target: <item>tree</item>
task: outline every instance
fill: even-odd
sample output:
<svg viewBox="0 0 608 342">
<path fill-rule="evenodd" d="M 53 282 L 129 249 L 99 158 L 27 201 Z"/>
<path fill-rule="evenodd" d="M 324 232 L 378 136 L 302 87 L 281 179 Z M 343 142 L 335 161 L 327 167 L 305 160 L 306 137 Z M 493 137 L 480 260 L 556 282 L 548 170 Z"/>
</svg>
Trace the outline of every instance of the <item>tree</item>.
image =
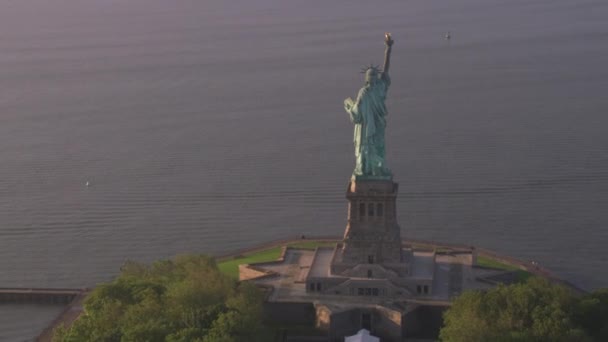
<svg viewBox="0 0 608 342">
<path fill-rule="evenodd" d="M 452 306 L 444 315 L 444 326 L 440 332 L 440 339 L 447 342 L 474 341 L 591 341 L 591 339 L 582 327 L 575 322 L 574 315 L 576 311 L 578 299 L 567 288 L 552 284 L 544 278 L 534 277 L 524 283 L 507 286 L 501 285 L 488 291 L 466 292 L 455 300 Z"/>
<path fill-rule="evenodd" d="M 184 341 L 219 341 L 234 342 L 259 340 L 263 329 L 260 321 L 262 304 L 262 296 L 256 287 L 248 283 L 238 283 L 220 272 L 212 258 L 204 256 L 179 256 L 172 260 L 159 261 L 149 266 L 131 262 L 124 265 L 120 276 L 111 283 L 98 286 L 89 296 L 84 303 L 84 312 L 69 329 L 58 329 L 53 341 L 168 341 L 173 342 Z"/>
<path fill-rule="evenodd" d="M 589 295 L 583 296 L 577 304 L 574 321 L 578 324 L 591 336 L 597 341 L 608 341 L 608 288 L 597 290 Z"/>
</svg>

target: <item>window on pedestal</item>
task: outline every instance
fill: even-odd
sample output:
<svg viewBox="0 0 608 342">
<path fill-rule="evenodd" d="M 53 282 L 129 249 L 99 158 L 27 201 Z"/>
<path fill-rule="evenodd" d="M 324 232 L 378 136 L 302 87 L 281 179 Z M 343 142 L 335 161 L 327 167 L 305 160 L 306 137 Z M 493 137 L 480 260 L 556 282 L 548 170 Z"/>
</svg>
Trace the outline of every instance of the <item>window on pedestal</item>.
<svg viewBox="0 0 608 342">
<path fill-rule="evenodd" d="M 383 204 L 381 203 L 377 203 L 376 213 L 378 217 L 383 217 L 384 211 Z"/>
<path fill-rule="evenodd" d="M 368 255 L 368 262 L 369 264 L 373 264 L 374 262 L 374 255 Z"/>
<path fill-rule="evenodd" d="M 365 216 L 365 203 L 359 203 L 359 217 L 362 218 Z"/>
<path fill-rule="evenodd" d="M 428 285 L 424 285 L 424 294 L 428 294 L 429 293 L 429 289 Z"/>
<path fill-rule="evenodd" d="M 417 285 L 417 293 L 419 293 L 419 295 L 422 291 L 422 289 L 420 285 Z"/>
<path fill-rule="evenodd" d="M 315 289 L 315 283 L 310 283 L 309 285 L 309 289 L 310 291 L 314 291 Z"/>
<path fill-rule="evenodd" d="M 321 291 L 321 283 L 317 283 L 316 286 L 316 291 Z"/>
</svg>

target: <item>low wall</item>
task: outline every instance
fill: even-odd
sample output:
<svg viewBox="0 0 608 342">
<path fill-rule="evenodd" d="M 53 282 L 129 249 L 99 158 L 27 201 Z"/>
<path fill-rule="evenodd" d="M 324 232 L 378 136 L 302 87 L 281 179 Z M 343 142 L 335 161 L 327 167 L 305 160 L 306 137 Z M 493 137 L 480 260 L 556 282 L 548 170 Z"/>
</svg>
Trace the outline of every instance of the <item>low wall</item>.
<svg viewBox="0 0 608 342">
<path fill-rule="evenodd" d="M 314 326 L 315 318 L 315 309 L 312 303 L 281 302 L 264 302 L 264 319 L 276 323 L 310 326 Z"/>
</svg>

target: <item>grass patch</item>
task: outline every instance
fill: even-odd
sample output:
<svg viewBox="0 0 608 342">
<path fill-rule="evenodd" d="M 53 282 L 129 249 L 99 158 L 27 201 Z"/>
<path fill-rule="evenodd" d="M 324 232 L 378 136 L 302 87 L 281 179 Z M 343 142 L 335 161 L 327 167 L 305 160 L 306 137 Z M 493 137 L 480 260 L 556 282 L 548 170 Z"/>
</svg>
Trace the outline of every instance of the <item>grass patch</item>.
<svg viewBox="0 0 608 342">
<path fill-rule="evenodd" d="M 521 270 L 518 266 L 501 262 L 494 259 L 482 256 L 478 256 L 477 259 L 477 265 L 479 266 L 498 269 L 503 270 Z"/>
<path fill-rule="evenodd" d="M 272 261 L 276 260 L 280 257 L 281 251 L 281 247 L 277 246 L 272 248 L 248 254 L 236 258 L 223 261 L 218 263 L 218 267 L 222 273 L 224 273 L 234 278 L 238 278 L 239 274 L 238 267 L 240 264 L 244 264 L 264 262 Z"/>
<path fill-rule="evenodd" d="M 234 257 L 234 258 L 225 260 L 218 263 L 218 267 L 222 273 L 224 273 L 234 278 L 238 278 L 239 274 L 238 267 L 241 264 L 247 264 L 273 261 L 279 259 L 281 252 L 281 246 L 277 246 L 271 248 L 247 254 Z M 335 246 L 337 242 L 319 241 L 299 241 L 297 242 L 289 243 L 287 246 L 294 248 L 314 250 L 318 247 Z"/>
<path fill-rule="evenodd" d="M 477 265 L 484 267 L 492 268 L 502 270 L 511 271 L 515 271 L 515 277 L 517 283 L 526 282 L 529 278 L 534 276 L 533 274 L 525 270 L 522 270 L 519 266 L 505 263 L 498 261 L 494 259 L 482 256 L 477 256 Z"/>
</svg>

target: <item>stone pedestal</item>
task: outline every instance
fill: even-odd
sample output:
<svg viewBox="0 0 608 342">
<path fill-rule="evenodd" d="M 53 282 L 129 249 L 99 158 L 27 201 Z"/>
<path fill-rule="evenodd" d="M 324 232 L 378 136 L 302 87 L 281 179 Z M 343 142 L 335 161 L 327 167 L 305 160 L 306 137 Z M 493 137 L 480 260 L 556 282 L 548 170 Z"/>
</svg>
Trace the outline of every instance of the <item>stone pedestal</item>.
<svg viewBox="0 0 608 342">
<path fill-rule="evenodd" d="M 346 196 L 349 202 L 347 225 L 340 254 L 334 261 L 334 271 L 341 273 L 347 269 L 362 264 L 377 264 L 395 271 L 400 275 L 407 272 L 406 260 L 402 254 L 400 229 L 396 216 L 396 200 L 398 192 L 398 184 L 389 179 L 362 179 L 353 177 L 348 186 Z"/>
</svg>

